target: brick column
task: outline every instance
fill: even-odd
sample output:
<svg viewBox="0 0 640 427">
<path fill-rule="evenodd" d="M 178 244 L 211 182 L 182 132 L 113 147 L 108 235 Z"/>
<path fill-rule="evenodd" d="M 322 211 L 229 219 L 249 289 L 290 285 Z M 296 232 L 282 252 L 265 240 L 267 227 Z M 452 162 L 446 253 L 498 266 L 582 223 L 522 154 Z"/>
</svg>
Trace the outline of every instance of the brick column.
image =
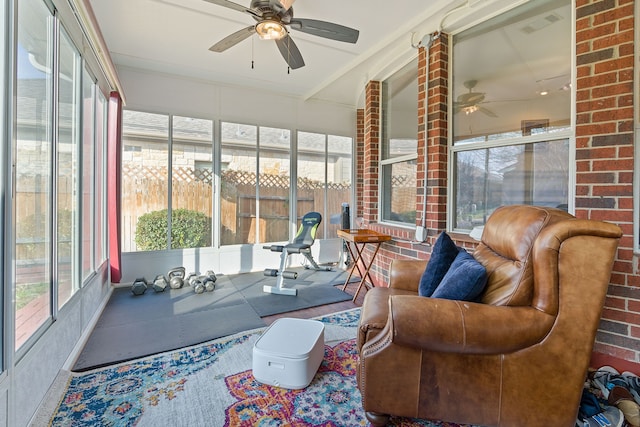
<svg viewBox="0 0 640 427">
<path fill-rule="evenodd" d="M 365 114 L 364 109 L 358 109 L 356 113 L 356 130 L 355 153 L 356 166 L 355 167 L 355 175 L 356 179 L 355 184 L 355 194 L 356 206 L 351 215 L 354 217 L 363 217 L 364 184 L 364 151 L 365 119 Z"/>
<path fill-rule="evenodd" d="M 364 125 L 363 168 L 363 182 L 362 215 L 366 224 L 378 221 L 378 192 L 379 172 L 378 168 L 379 164 L 380 136 L 381 106 L 381 82 L 377 81 L 370 81 L 365 88 L 365 102 L 366 108 L 364 114 Z"/>
<path fill-rule="evenodd" d="M 427 220 L 426 224 L 430 235 L 434 235 L 446 229 L 447 205 L 447 172 L 448 146 L 447 105 L 448 101 L 449 67 L 448 51 L 449 39 L 448 35 L 441 33 L 439 37 L 433 44 L 430 51 L 430 57 L 427 99 L 428 103 L 427 118 L 427 152 L 428 156 L 427 177 L 428 192 L 427 197 Z"/>
<path fill-rule="evenodd" d="M 627 0 L 577 0 L 576 6 L 577 101 L 576 108 L 576 217 L 609 221 L 618 224 L 625 231 L 620 244 L 595 348 L 596 351 L 627 360 L 640 360 L 640 315 L 640 282 L 633 253 L 633 233 L 634 115 L 634 2 Z M 634 306 L 637 314 L 631 314 Z"/>
</svg>

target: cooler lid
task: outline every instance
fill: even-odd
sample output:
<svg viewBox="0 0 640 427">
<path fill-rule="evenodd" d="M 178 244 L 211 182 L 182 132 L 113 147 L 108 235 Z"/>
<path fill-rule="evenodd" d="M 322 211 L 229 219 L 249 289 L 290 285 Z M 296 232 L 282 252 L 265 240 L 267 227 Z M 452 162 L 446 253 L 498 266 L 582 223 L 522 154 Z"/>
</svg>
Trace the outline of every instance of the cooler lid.
<svg viewBox="0 0 640 427">
<path fill-rule="evenodd" d="M 306 319 L 286 318 L 281 318 L 274 321 L 254 344 L 254 348 L 266 353 L 269 353 L 283 357 L 294 358 L 306 358 L 314 347 L 320 335 L 324 329 L 324 324 L 319 321 Z"/>
</svg>

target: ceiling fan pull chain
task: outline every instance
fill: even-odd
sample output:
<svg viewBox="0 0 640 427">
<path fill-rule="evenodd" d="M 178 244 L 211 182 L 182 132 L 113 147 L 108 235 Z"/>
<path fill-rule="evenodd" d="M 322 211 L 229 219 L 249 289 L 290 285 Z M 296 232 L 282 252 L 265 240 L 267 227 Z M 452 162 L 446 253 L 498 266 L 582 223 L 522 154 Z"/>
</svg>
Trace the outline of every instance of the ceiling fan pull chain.
<svg viewBox="0 0 640 427">
<path fill-rule="evenodd" d="M 254 69 L 254 41 L 252 37 L 251 42 L 251 69 Z"/>
<path fill-rule="evenodd" d="M 290 72 L 290 57 L 291 53 L 290 46 L 290 37 L 288 37 L 287 40 L 287 57 L 288 55 L 287 62 L 288 66 L 287 67 L 287 73 L 289 76 Z"/>
</svg>

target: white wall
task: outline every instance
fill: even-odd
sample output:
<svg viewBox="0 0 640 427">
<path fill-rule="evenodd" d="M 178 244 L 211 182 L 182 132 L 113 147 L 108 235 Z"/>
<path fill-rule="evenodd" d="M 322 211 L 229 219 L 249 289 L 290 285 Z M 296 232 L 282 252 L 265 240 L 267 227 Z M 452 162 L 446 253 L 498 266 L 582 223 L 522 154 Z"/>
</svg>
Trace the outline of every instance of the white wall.
<svg viewBox="0 0 640 427">
<path fill-rule="evenodd" d="M 125 108 L 152 112 L 165 113 L 258 125 L 288 128 L 294 130 L 313 131 L 344 136 L 355 137 L 356 125 L 356 107 L 314 100 L 305 101 L 268 92 L 260 92 L 237 87 L 220 86 L 173 76 L 152 74 L 137 70 L 124 68 L 119 70 L 119 76 L 125 91 Z M 286 85 L 286 77 L 283 77 L 283 85 Z"/>
</svg>

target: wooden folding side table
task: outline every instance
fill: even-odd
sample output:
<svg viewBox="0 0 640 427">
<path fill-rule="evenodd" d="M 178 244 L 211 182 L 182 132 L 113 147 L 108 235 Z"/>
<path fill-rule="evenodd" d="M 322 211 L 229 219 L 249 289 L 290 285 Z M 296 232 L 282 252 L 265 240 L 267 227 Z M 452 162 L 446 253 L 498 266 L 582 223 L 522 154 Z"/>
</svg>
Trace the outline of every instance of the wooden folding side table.
<svg viewBox="0 0 640 427">
<path fill-rule="evenodd" d="M 382 242 L 391 240 L 391 236 L 367 229 L 342 229 L 337 231 L 338 236 L 342 238 L 345 242 L 352 259 L 354 260 L 348 276 L 341 290 L 345 291 L 355 270 L 360 274 L 361 279 L 353 298 L 354 303 L 363 285 L 368 289 L 370 288 L 366 285 L 367 277 L 372 288 L 374 284 L 370 274 L 370 270 Z M 372 244 L 376 246 L 374 252 L 368 264 L 362 253 L 364 248 L 368 244 Z M 360 261 L 364 269 L 364 274 L 359 265 Z"/>
</svg>

